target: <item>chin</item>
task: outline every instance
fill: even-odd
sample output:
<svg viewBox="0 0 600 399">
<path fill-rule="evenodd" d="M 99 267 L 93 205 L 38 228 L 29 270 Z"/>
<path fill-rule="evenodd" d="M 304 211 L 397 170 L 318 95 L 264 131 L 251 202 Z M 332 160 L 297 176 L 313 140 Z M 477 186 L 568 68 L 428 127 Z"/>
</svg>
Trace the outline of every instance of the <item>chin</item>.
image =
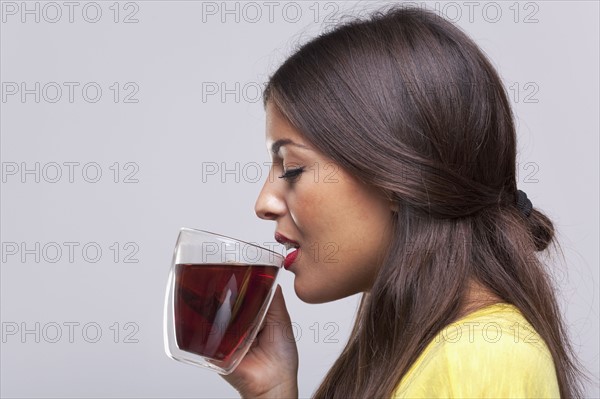
<svg viewBox="0 0 600 399">
<path fill-rule="evenodd" d="M 318 304 L 330 302 L 352 295 L 352 293 L 344 295 L 344 294 L 339 295 L 326 287 L 319 287 L 317 284 L 303 283 L 297 276 L 294 281 L 294 290 L 299 299 L 308 304 Z"/>
<path fill-rule="evenodd" d="M 294 281 L 294 288 L 295 292 L 299 299 L 306 303 L 311 304 L 316 304 L 328 302 L 335 299 L 329 299 L 324 297 L 322 293 L 324 291 L 314 287 L 314 286 L 300 284 L 297 276 Z"/>
</svg>

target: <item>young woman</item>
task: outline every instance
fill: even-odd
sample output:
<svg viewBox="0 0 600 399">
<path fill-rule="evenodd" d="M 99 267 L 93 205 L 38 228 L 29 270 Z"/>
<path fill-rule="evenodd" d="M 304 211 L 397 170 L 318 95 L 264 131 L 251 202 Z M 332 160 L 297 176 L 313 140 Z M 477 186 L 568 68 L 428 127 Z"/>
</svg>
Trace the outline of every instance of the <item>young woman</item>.
<svg viewBox="0 0 600 399">
<path fill-rule="evenodd" d="M 321 303 L 363 293 L 355 325 L 345 348 L 313 396 L 317 398 L 512 397 L 581 397 L 577 367 L 549 276 L 535 254 L 555 242 L 552 222 L 516 187 L 516 136 L 511 109 L 499 76 L 479 48 L 458 28 L 431 12 L 415 8 L 395 7 L 343 24 L 303 45 L 272 75 L 264 92 L 266 112 L 266 142 L 273 161 L 273 178 L 266 181 L 255 206 L 258 217 L 276 222 L 276 240 L 298 249 L 286 259 L 286 268 L 295 274 L 295 292 L 304 302 Z M 275 328 L 261 331 L 252 349 L 233 373 L 223 377 L 245 397 L 297 397 L 298 356 L 295 343 L 285 338 L 283 331 L 291 322 L 279 287 L 265 321 Z M 315 256 L 314 246 L 334 248 L 333 256 Z"/>
</svg>

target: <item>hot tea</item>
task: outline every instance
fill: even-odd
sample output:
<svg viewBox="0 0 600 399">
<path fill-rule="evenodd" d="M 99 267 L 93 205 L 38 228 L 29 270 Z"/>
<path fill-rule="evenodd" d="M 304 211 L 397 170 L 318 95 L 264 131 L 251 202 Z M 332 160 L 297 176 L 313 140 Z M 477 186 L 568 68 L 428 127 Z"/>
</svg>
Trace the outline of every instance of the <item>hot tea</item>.
<svg viewBox="0 0 600 399">
<path fill-rule="evenodd" d="M 226 264 L 177 264 L 175 272 L 174 303 L 174 318 L 177 346 L 182 350 L 213 359 L 226 361 L 243 342 L 247 335 L 258 321 L 259 312 L 268 297 L 279 268 L 267 265 L 248 265 Z"/>
</svg>

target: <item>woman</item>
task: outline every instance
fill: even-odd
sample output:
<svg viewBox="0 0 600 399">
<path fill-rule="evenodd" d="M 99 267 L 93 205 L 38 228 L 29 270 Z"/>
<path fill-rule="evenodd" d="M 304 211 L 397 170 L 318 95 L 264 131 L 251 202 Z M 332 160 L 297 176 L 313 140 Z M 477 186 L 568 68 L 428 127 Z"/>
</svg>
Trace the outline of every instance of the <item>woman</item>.
<svg viewBox="0 0 600 399">
<path fill-rule="evenodd" d="M 256 203 L 256 213 L 262 219 L 276 221 L 276 240 L 300 249 L 286 259 L 286 267 L 295 274 L 295 291 L 304 302 L 321 303 L 364 292 L 350 340 L 314 395 L 318 398 L 460 397 L 581 397 L 576 360 L 570 347 L 549 276 L 534 254 L 555 242 L 552 222 L 516 188 L 516 135 L 510 106 L 499 76 L 484 55 L 462 31 L 432 12 L 414 8 L 393 7 L 362 20 L 350 21 L 302 46 L 273 74 L 264 91 L 267 147 L 272 154 L 274 179 L 267 179 Z M 291 322 L 279 287 L 265 321 L 275 328 L 261 331 L 253 347 L 232 375 L 224 376 L 244 397 L 297 397 L 298 354 L 294 342 L 286 339 L 283 331 Z"/>
</svg>

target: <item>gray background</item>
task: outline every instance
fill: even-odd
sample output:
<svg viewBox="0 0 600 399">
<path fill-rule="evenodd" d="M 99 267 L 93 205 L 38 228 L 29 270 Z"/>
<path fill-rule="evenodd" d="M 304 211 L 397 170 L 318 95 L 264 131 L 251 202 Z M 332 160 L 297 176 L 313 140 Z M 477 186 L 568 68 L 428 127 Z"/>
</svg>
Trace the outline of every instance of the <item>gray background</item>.
<svg viewBox="0 0 600 399">
<path fill-rule="evenodd" d="M 1 47 L 1 156 L 3 175 L 1 198 L 1 312 L 2 330 L 0 382 L 2 397 L 232 397 L 237 393 L 214 373 L 170 360 L 163 351 L 162 316 L 165 284 L 176 235 L 181 226 L 201 228 L 264 244 L 273 243 L 274 224 L 258 220 L 252 207 L 267 174 L 269 158 L 264 144 L 264 113 L 256 91 L 297 42 L 303 42 L 329 25 L 331 11 L 374 9 L 382 2 L 255 2 L 140 1 L 136 2 L 77 2 L 71 23 L 67 6 L 57 3 L 62 15 L 57 22 L 57 7 L 41 2 L 26 2 L 28 9 L 39 7 L 39 23 L 33 14 L 23 14 L 20 2 L 2 2 Z M 519 142 L 519 187 L 555 221 L 566 262 L 551 261 L 575 349 L 597 382 L 586 387 L 588 397 L 598 397 L 598 204 L 599 60 L 598 2 L 502 2 L 418 2 L 439 9 L 465 29 L 488 54 L 508 86 L 517 119 Z M 358 296 L 323 305 L 305 305 L 294 296 L 292 275 L 285 272 L 281 282 L 295 328 L 300 354 L 299 384 L 301 397 L 309 397 L 342 348 L 348 336 Z M 9 94 L 23 82 L 35 92 L 35 82 L 40 82 L 39 104 L 33 95 Z M 66 82 L 76 82 L 71 103 Z M 62 97 L 55 103 L 56 86 L 62 87 Z M 69 178 L 68 162 L 74 162 L 74 174 Z M 95 103 L 95 86 L 103 91 Z M 35 170 L 22 176 L 23 167 Z"/>
</svg>

